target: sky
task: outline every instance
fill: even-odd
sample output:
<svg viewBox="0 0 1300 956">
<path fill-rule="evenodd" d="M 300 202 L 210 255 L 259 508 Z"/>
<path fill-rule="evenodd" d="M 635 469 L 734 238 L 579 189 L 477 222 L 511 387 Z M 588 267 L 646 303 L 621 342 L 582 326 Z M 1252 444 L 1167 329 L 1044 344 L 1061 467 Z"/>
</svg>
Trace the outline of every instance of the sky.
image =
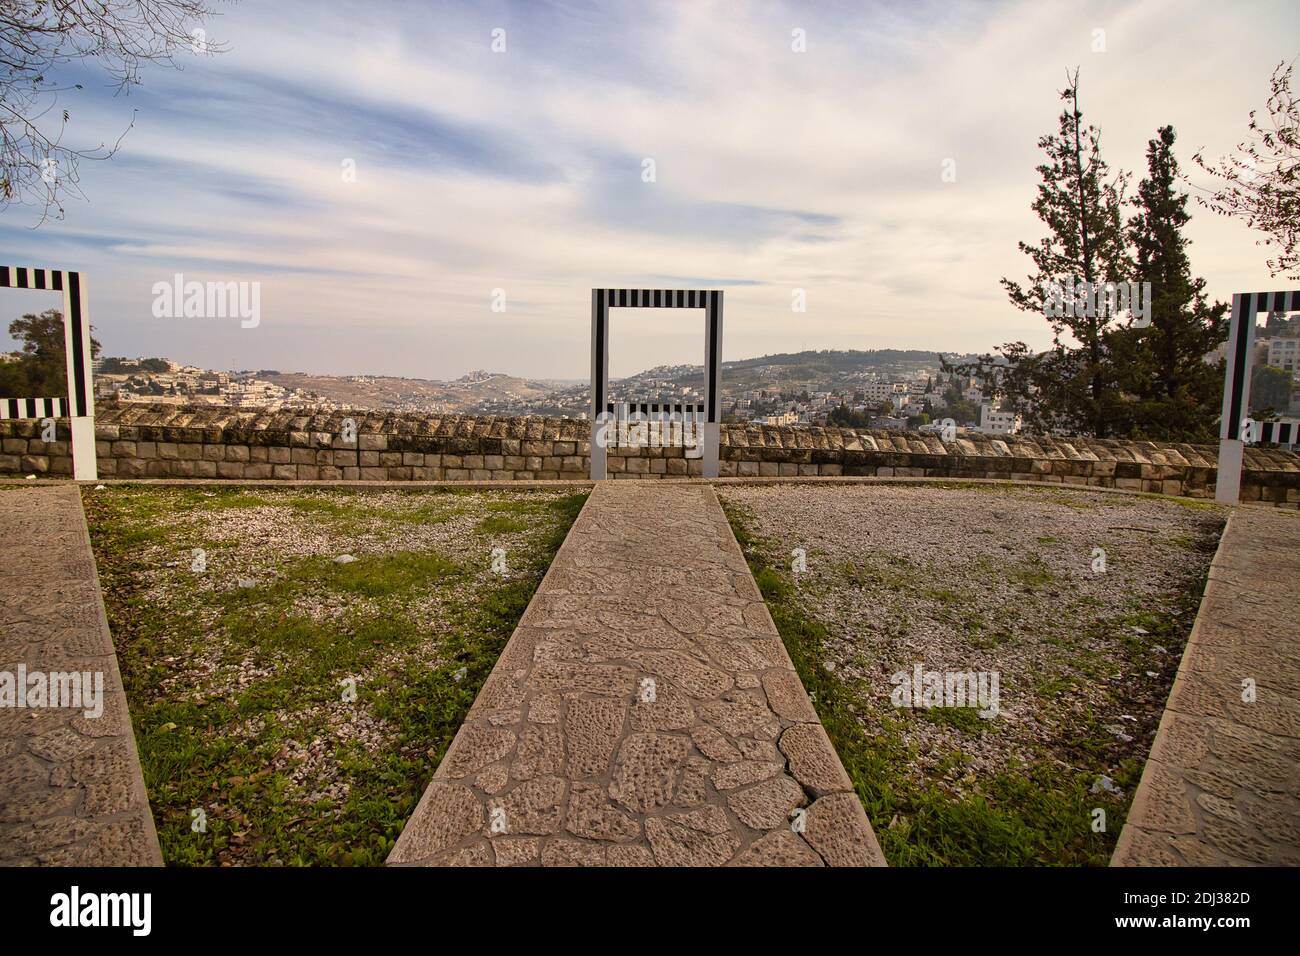
<svg viewBox="0 0 1300 956">
<path fill-rule="evenodd" d="M 592 286 L 725 289 L 724 360 L 806 348 L 984 351 L 1011 339 L 1047 347 L 1048 322 L 1010 307 L 998 278 L 1029 273 L 1017 241 L 1037 242 L 1045 230 L 1033 213 L 1039 136 L 1055 130 L 1067 71 L 1081 67 L 1084 119 L 1101 127 L 1103 156 L 1113 168 L 1145 172 L 1145 146 L 1161 124 L 1177 128 L 1176 156 L 1198 184 L 1192 153 L 1221 156 L 1245 135 L 1248 111 L 1263 108 L 1273 66 L 1300 53 L 1300 4 L 1283 2 L 1076 2 L 648 3 L 218 2 L 205 34 L 223 53 L 179 55 L 179 69 L 146 66 L 142 84 L 123 96 L 90 68 L 65 73 L 86 88 L 62 97 L 73 145 L 115 141 L 135 118 L 113 160 L 81 163 L 82 200 L 70 199 L 63 219 L 35 227 L 36 210 L 9 207 L 0 214 L 0 263 L 83 271 L 96 335 L 109 355 L 162 355 L 207 367 L 455 378 L 474 368 L 532 377 L 588 378 Z M 611 318 L 611 374 L 703 359 L 703 312 L 615 310 Z M 1255 232 L 1193 206 L 1191 262 L 1214 298 L 1273 288 Z M 155 285 L 183 281 L 258 283 L 260 315 L 254 328 L 233 317 L 155 317 Z M 32 307 L 18 292 L 0 296 L 4 318 Z M 807 311 L 791 309 L 799 289 Z"/>
</svg>

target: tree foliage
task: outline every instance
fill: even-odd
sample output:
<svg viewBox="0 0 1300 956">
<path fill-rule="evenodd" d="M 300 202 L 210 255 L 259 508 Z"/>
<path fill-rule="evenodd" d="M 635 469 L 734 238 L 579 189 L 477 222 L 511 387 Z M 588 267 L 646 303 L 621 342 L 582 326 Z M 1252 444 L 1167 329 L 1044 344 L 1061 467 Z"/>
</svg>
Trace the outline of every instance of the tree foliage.
<svg viewBox="0 0 1300 956">
<path fill-rule="evenodd" d="M 38 314 L 26 314 L 10 323 L 9 334 L 15 341 L 21 343 L 19 351 L 10 360 L 0 361 L 0 397 L 13 398 L 55 397 L 69 394 L 69 384 L 67 380 L 65 332 L 62 311 L 50 309 Z M 100 343 L 91 337 L 92 361 L 100 352 Z"/>
<path fill-rule="evenodd" d="M 1187 195 L 1174 188 L 1181 177 L 1173 152 L 1174 128 L 1164 126 L 1148 144 L 1148 171 L 1132 201 L 1125 197 L 1129 175 L 1121 171 L 1112 175 L 1101 155 L 1101 132 L 1082 121 L 1077 70 L 1061 95 L 1066 104 L 1056 132 L 1039 139 L 1047 161 L 1037 167 L 1041 182 L 1032 207 L 1048 229 L 1038 244 L 1018 243 L 1035 267 L 1024 283 L 1002 279 L 1013 306 L 1045 316 L 1053 331 L 1051 348 L 1038 353 L 1023 342 L 1008 343 L 977 361 L 944 368 L 978 376 L 985 394 L 1021 416 L 1029 432 L 1189 441 L 1212 439 L 1221 401 L 1222 367 L 1204 360 L 1226 337 L 1225 305 L 1206 301 L 1204 280 L 1192 276 L 1185 235 Z M 1149 322 L 1105 308 L 1074 310 L 1067 295 L 1062 309 L 1049 309 L 1049 288 L 1071 288 L 1080 282 L 1096 290 L 1109 283 L 1151 284 L 1143 310 Z"/>
<path fill-rule="evenodd" d="M 1223 363 L 1210 364 L 1204 359 L 1227 337 L 1226 303 L 1210 304 L 1204 292 L 1205 279 L 1193 277 L 1187 248 L 1191 244 L 1182 231 L 1191 218 L 1186 209 L 1188 194 L 1178 191 L 1179 167 L 1172 150 L 1177 137 L 1172 126 L 1164 126 L 1147 145 L 1148 174 L 1138 187 L 1136 211 L 1126 227 L 1135 258 L 1135 280 L 1151 283 L 1150 326 L 1142 328 L 1131 325 L 1113 330 L 1106 336 L 1124 403 L 1119 429 L 1125 436 L 1172 441 L 1210 441 L 1216 434 L 1215 423 L 1222 407 Z"/>
<path fill-rule="evenodd" d="M 1066 105 L 1059 118 L 1057 131 L 1038 140 L 1047 160 L 1037 167 L 1041 182 L 1032 208 L 1047 227 L 1047 234 L 1035 244 L 1019 242 L 1019 249 L 1030 257 L 1034 270 L 1023 283 L 1006 278 L 1000 280 L 1014 307 L 1048 317 L 1053 333 L 1052 348 L 1036 354 L 1023 342 L 1008 343 L 978 361 L 959 368 L 977 374 L 986 396 L 1000 395 L 1009 409 L 1021 415 L 1030 431 L 1092 434 L 1102 438 L 1114 432 L 1115 375 L 1104 337 L 1113 316 L 1104 314 L 1077 315 L 1068 309 L 1058 316 L 1048 316 L 1048 290 L 1085 282 L 1097 285 L 1127 279 L 1131 270 L 1122 217 L 1127 178 L 1122 172 L 1113 176 L 1101 155 L 1101 131 L 1084 123 L 1079 101 L 1079 72 L 1073 72 L 1060 96 Z"/>
<path fill-rule="evenodd" d="M 828 412 L 827 425 L 850 428 L 866 428 L 870 426 L 871 417 L 868 413 L 851 410 L 843 403 Z"/>
<path fill-rule="evenodd" d="M 1288 371 L 1266 365 L 1261 365 L 1253 369 L 1250 392 L 1251 417 L 1262 420 L 1272 416 L 1286 413 L 1289 408 L 1293 386 L 1292 374 Z"/>
</svg>

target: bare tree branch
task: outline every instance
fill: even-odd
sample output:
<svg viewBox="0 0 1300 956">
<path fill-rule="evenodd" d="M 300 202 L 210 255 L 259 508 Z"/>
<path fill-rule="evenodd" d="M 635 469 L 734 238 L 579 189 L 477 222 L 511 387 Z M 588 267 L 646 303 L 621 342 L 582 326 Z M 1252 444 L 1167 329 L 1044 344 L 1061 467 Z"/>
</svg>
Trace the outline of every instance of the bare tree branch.
<svg viewBox="0 0 1300 956">
<path fill-rule="evenodd" d="M 12 206 L 36 206 L 42 211 L 37 225 L 63 216 L 63 199 L 68 195 L 80 196 L 78 164 L 82 159 L 103 160 L 113 157 L 134 122 L 134 115 L 115 143 L 77 148 L 64 143 L 71 115 L 61 100 L 82 89 L 82 84 L 61 85 L 55 77 L 61 66 L 77 61 L 90 61 L 102 68 L 120 93 L 140 83 L 141 68 L 148 62 L 176 68 L 178 51 L 209 56 L 221 48 L 208 41 L 202 23 L 213 14 L 203 0 L 0 0 L 0 212 Z"/>
<path fill-rule="evenodd" d="M 1205 161 L 1201 151 L 1193 157 L 1195 164 L 1221 181 L 1219 187 L 1212 191 L 1192 186 L 1204 195 L 1197 197 L 1198 203 L 1220 215 L 1239 219 L 1266 235 L 1258 244 L 1274 248 L 1277 254 L 1266 262 L 1272 276 L 1300 272 L 1300 110 L 1290 87 L 1294 65 L 1281 62 L 1275 69 L 1271 79 L 1266 119 L 1257 118 L 1257 111 L 1250 111 L 1247 139 L 1237 144 L 1233 153 L 1214 164 Z"/>
</svg>

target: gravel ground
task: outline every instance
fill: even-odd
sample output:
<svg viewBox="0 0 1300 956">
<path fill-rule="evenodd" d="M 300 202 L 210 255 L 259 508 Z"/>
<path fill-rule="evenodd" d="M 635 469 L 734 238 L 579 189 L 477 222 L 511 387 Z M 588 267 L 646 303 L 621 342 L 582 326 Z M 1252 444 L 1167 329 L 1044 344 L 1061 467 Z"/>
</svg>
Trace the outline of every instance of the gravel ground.
<svg viewBox="0 0 1300 956">
<path fill-rule="evenodd" d="M 981 791 L 981 781 L 1021 764 L 1045 758 L 1078 775 L 1116 777 L 1144 761 L 1187 637 L 1189 591 L 1198 595 L 1226 515 L 1216 507 L 1156 498 L 1006 486 L 846 486 L 770 485 L 719 488 L 723 501 L 755 539 L 762 558 L 790 584 L 793 601 L 826 628 L 822 664 L 853 692 L 856 714 L 866 736 L 899 735 L 908 758 L 892 770 L 913 783 L 934 785 L 956 798 Z M 920 664 L 924 671 L 998 673 L 1001 713 L 990 719 L 947 719 L 953 714 L 899 710 L 891 699 L 892 675 Z M 805 549 L 807 571 L 791 571 L 794 549 Z M 1128 795 L 1113 791 L 1109 796 L 1126 808 Z"/>
</svg>

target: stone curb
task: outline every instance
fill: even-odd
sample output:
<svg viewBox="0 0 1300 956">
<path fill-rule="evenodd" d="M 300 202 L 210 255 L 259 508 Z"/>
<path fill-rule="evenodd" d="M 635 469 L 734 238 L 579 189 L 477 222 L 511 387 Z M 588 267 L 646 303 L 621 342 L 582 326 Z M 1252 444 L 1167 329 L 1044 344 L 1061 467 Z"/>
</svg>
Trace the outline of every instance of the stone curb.
<svg viewBox="0 0 1300 956">
<path fill-rule="evenodd" d="M 1111 866 L 1182 866 L 1259 864 L 1294 865 L 1300 860 L 1300 841 L 1296 840 L 1292 818 L 1290 842 L 1273 834 L 1275 843 L 1253 847 L 1253 856 L 1235 854 L 1223 845 L 1223 837 L 1239 848 L 1248 837 L 1250 824 L 1223 794 L 1202 789 L 1213 773 L 1202 766 L 1212 752 L 1211 739 L 1221 725 L 1230 735 L 1252 734 L 1266 750 L 1277 751 L 1279 741 L 1295 738 L 1241 725 L 1226 707 L 1212 715 L 1201 708 L 1186 709 L 1186 699 L 1196 699 L 1196 691 L 1205 685 L 1202 659 L 1242 651 L 1242 645 L 1234 643 L 1225 648 L 1208 637 L 1218 629 L 1236 633 L 1240 628 L 1222 622 L 1225 611 L 1239 607 L 1242 595 L 1234 564 L 1251 564 L 1249 533 L 1241 527 L 1244 521 L 1264 519 L 1264 509 L 1235 510 L 1227 520 L 1209 570 L 1201 602 L 1124 825 L 1110 861 Z M 1238 753 L 1228 759 L 1232 779 L 1222 782 L 1239 794 L 1264 778 L 1261 769 Z M 1259 782 L 1264 808 L 1287 817 L 1286 807 L 1278 800 L 1279 792 Z M 1278 653 L 1290 655 L 1292 678 L 1296 671 L 1297 647 L 1282 645 Z M 1287 706 L 1295 709 L 1295 696 L 1284 689 L 1275 695 Z M 1187 792 L 1193 779 L 1202 796 L 1194 798 Z M 1205 835 L 1207 830 L 1223 829 L 1219 840 Z M 1292 769 L 1290 798 L 1297 797 Z M 1215 809 L 1212 813 L 1203 801 L 1208 797 Z M 1288 759 L 1284 753 L 1274 753 L 1280 762 Z M 1260 683 L 1270 687 L 1266 676 Z"/>
<path fill-rule="evenodd" d="M 79 490 L 68 482 L 61 487 L 46 487 L 27 497 L 16 491 L 0 495 L 0 521 L 15 538 L 4 572 L 7 615 L 0 631 L 0 658 L 18 652 L 11 660 L 35 671 L 91 671 L 104 678 L 102 713 L 93 717 L 52 707 L 34 708 L 22 715 L 31 720 L 5 721 L 6 785 L 0 796 L 6 822 L 0 825 L 0 861 L 61 866 L 163 866 L 163 860 L 143 776 L 130 709 L 104 605 L 103 593 Z M 19 498 L 31 497 L 31 510 Z"/>
<path fill-rule="evenodd" d="M 91 557 L 92 579 L 96 593 L 96 608 L 100 630 L 112 652 L 111 667 L 115 686 L 122 688 L 127 725 L 125 738 L 132 767 L 131 784 L 133 794 L 143 808 L 142 818 L 145 829 L 145 849 L 150 861 L 145 865 L 162 867 L 164 863 L 156 830 L 156 826 L 144 781 L 135 733 L 135 724 L 130 715 L 130 700 L 126 698 L 125 689 L 108 619 L 87 519 L 84 512 L 84 506 L 78 493 L 76 506 L 81 514 L 81 531 L 86 551 Z"/>
<path fill-rule="evenodd" d="M 1167 743 L 1173 721 L 1167 701 L 1123 827 L 1110 861 L 1110 866 L 1140 866 L 1140 852 L 1134 844 L 1150 833 L 1142 823 L 1154 814 L 1152 793 L 1154 779 L 1161 763 L 1157 757 Z M 1216 577 L 1215 571 L 1221 569 L 1226 541 L 1234 522 L 1234 515 L 1229 515 L 1222 532 L 1211 563 L 1198 611 L 1181 658 L 1168 699 L 1173 698 L 1173 689 L 1190 669 L 1190 658 L 1199 645 L 1199 639 L 1207 617 L 1204 611 L 1221 586 Z"/>
</svg>

